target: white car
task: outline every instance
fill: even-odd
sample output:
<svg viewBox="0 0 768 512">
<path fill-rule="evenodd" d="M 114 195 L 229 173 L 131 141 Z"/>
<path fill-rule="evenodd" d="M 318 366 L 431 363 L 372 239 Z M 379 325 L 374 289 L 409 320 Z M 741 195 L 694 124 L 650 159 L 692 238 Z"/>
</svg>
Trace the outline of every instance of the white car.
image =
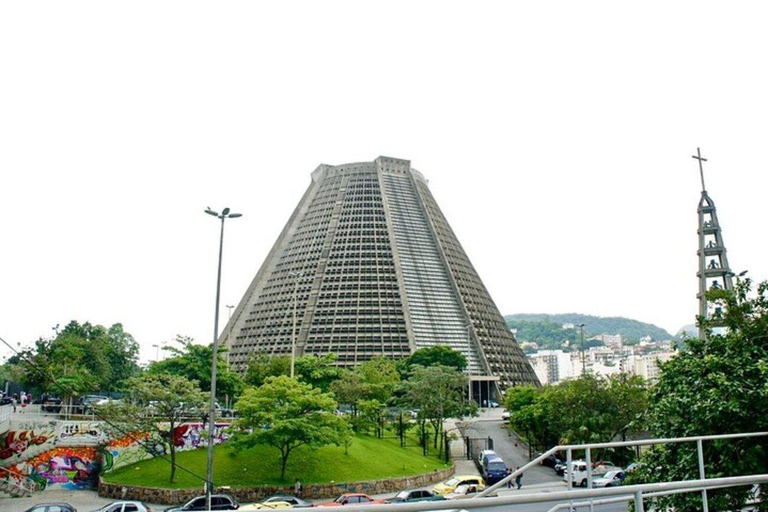
<svg viewBox="0 0 768 512">
<path fill-rule="evenodd" d="M 107 504 L 93 512 L 152 512 L 149 506 L 139 501 L 118 501 Z"/>
<path fill-rule="evenodd" d="M 502 412 L 501 419 L 504 421 L 509 421 L 510 417 L 510 415 L 509 411 L 506 411 L 506 410 Z"/>
<path fill-rule="evenodd" d="M 603 487 L 609 487 L 621 485 L 626 475 L 623 471 L 619 469 L 620 470 L 612 470 L 597 478 L 593 478 L 592 484 L 594 488 Z"/>
</svg>

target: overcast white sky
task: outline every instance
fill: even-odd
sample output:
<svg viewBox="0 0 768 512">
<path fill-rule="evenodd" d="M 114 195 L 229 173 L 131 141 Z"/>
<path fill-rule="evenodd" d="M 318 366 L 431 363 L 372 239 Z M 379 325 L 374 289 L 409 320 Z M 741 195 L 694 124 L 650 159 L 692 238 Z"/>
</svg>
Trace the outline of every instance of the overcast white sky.
<svg viewBox="0 0 768 512">
<path fill-rule="evenodd" d="M 627 316 L 674 331 L 693 320 L 697 309 L 697 204 L 701 193 L 695 148 L 703 148 L 707 189 L 717 205 L 731 267 L 760 280 L 768 277 L 763 197 L 767 190 L 766 143 L 768 136 L 767 5 L 763 2 L 338 2 L 3 2 L 0 6 L 0 310 L 0 336 L 13 345 L 26 345 L 72 319 L 107 325 L 119 322 L 142 344 L 142 360 L 155 359 L 154 345 L 184 333 L 205 344 L 212 341 L 219 223 L 202 210 L 229 207 L 244 214 L 226 227 L 221 317 L 226 322 L 226 304 L 237 304 L 304 192 L 317 165 L 370 161 L 381 155 L 407 159 L 430 180 L 430 188 L 503 314 L 537 312 Z"/>
</svg>

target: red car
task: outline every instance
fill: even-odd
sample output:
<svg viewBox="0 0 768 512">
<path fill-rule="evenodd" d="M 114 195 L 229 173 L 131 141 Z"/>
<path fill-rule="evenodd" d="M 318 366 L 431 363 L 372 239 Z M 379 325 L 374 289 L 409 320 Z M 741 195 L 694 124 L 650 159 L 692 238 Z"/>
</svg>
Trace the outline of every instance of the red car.
<svg viewBox="0 0 768 512">
<path fill-rule="evenodd" d="M 379 504 L 385 504 L 385 501 L 373 498 L 365 494 L 351 493 L 346 493 L 341 495 L 333 501 L 318 504 L 318 506 L 327 506 L 331 507 L 335 506 L 352 505 Z"/>
</svg>

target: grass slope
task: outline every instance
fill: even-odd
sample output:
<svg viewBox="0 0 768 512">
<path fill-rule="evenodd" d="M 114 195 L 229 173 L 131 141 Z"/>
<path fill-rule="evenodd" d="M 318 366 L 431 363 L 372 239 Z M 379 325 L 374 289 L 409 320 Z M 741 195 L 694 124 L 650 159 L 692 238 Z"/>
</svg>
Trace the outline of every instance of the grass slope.
<svg viewBox="0 0 768 512">
<path fill-rule="evenodd" d="M 303 447 L 296 449 L 291 455 L 288 461 L 285 480 L 280 480 L 280 459 L 278 450 L 265 446 L 258 446 L 248 450 L 236 451 L 225 444 L 216 446 L 214 453 L 214 480 L 216 485 L 236 487 L 292 484 L 297 477 L 305 484 L 318 483 L 362 481 L 420 474 L 447 467 L 443 461 L 431 456 L 424 457 L 419 446 L 400 447 L 398 439 L 379 439 L 369 436 L 357 435 L 345 455 L 343 447 L 329 446 L 313 450 Z M 177 453 L 177 464 L 189 470 L 185 471 L 177 467 L 175 483 L 169 484 L 170 463 L 160 458 L 151 459 L 118 469 L 102 476 L 108 482 L 151 487 L 176 488 L 202 488 L 206 467 L 207 449 Z"/>
</svg>

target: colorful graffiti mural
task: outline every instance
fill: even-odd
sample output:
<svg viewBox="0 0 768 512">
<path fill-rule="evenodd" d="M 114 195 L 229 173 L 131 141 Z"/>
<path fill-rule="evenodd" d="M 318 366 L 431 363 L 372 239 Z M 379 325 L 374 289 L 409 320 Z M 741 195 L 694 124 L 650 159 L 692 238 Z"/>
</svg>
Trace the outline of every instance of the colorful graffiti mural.
<svg viewBox="0 0 768 512">
<path fill-rule="evenodd" d="M 99 421 L 28 421 L 16 423 L 16 429 L 0 435 L 0 467 L 4 467 L 17 475 L 23 475 L 35 482 L 38 489 L 87 489 L 95 487 L 101 471 L 108 471 L 146 459 L 160 453 L 167 453 L 168 434 L 164 435 L 165 441 L 153 439 L 148 433 L 136 432 L 110 439 Z M 207 432 L 203 423 L 185 423 L 174 428 L 171 438 L 177 450 L 182 451 L 196 449 L 207 445 Z M 227 423 L 216 423 L 214 433 L 215 442 L 220 443 L 228 440 Z"/>
<path fill-rule="evenodd" d="M 101 465 L 99 454 L 99 450 L 93 447 L 58 447 L 12 466 L 8 468 L 15 473 L 25 475 L 36 483 L 39 489 L 90 489 L 96 487 L 99 472 Z"/>
<path fill-rule="evenodd" d="M 178 426 L 174 429 L 173 440 L 177 450 L 181 451 L 198 448 L 202 446 L 207 446 L 208 438 L 207 431 L 202 423 L 186 423 Z M 229 439 L 226 429 L 230 424 L 223 423 L 215 425 L 214 434 L 214 443 L 218 444 Z"/>
</svg>

